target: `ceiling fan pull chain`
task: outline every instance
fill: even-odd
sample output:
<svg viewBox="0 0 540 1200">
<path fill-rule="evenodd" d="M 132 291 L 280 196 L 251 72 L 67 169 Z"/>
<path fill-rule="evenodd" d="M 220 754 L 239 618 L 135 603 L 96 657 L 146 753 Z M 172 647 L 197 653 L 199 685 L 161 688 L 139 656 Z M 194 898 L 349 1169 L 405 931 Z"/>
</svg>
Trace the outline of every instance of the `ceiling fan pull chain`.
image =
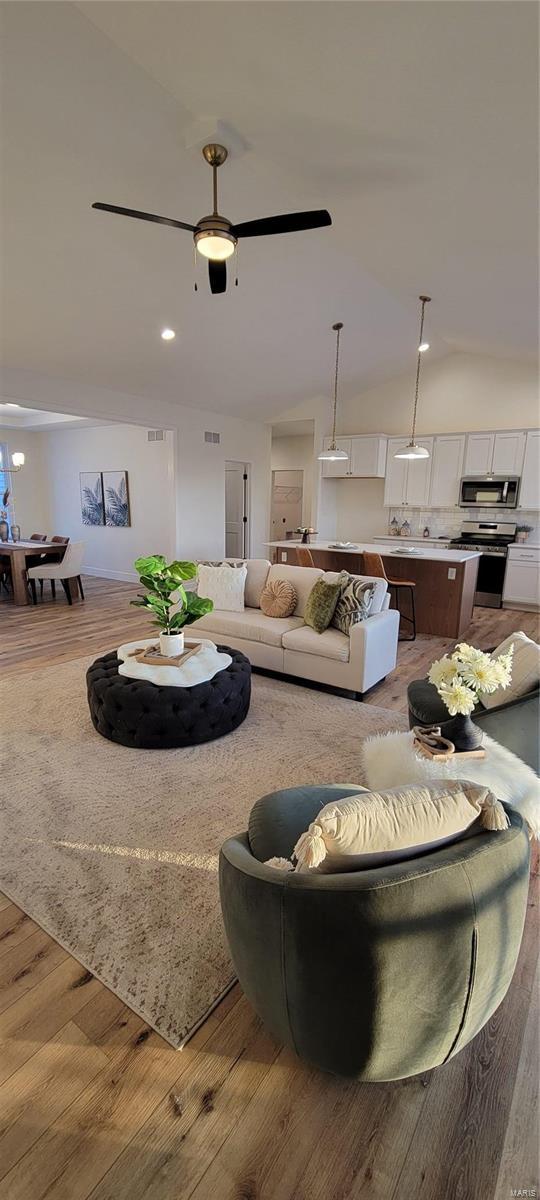
<svg viewBox="0 0 540 1200">
<path fill-rule="evenodd" d="M 235 287 L 238 287 L 238 243 L 237 241 L 235 248 Z"/>
<path fill-rule="evenodd" d="M 194 291 L 198 293 L 198 286 L 196 278 L 197 266 L 198 265 L 197 258 L 197 253 L 196 246 L 195 243 L 193 248 L 194 260 L 194 270 L 195 274 L 194 287 Z"/>
</svg>

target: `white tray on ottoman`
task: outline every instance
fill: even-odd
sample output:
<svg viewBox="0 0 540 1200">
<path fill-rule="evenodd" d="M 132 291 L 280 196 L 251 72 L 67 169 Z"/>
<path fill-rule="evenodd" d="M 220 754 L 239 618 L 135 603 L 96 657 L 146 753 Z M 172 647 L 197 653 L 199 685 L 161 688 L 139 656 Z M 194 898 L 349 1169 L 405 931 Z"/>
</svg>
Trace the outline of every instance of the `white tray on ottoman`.
<svg viewBox="0 0 540 1200">
<path fill-rule="evenodd" d="M 142 639 L 121 645 L 116 652 L 121 663 L 118 669 L 120 674 L 129 678 L 140 679 L 163 686 L 191 687 L 211 679 L 220 671 L 231 665 L 232 659 L 228 654 L 219 652 L 215 643 L 208 639 L 196 638 L 186 639 L 186 649 L 190 645 L 200 644 L 201 648 L 197 654 L 191 656 L 179 666 L 152 665 L 138 661 L 133 655 L 133 651 L 155 645 L 156 637 L 147 639 Z"/>
</svg>

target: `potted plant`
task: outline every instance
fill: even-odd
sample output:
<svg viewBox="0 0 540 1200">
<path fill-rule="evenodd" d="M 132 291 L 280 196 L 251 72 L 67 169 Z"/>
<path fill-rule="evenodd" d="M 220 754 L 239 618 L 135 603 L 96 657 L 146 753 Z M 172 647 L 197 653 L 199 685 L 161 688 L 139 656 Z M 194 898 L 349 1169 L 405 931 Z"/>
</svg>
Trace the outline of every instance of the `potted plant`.
<svg viewBox="0 0 540 1200">
<path fill-rule="evenodd" d="M 523 543 L 527 541 L 529 533 L 532 531 L 533 527 L 527 524 L 518 524 L 516 527 L 516 535 L 515 540 L 519 543 Z"/>
<path fill-rule="evenodd" d="M 132 605 L 149 609 L 155 618 L 152 623 L 160 629 L 160 650 L 164 656 L 171 657 L 181 654 L 184 648 L 184 628 L 214 608 L 212 600 L 198 596 L 195 592 L 187 591 L 183 585 L 185 581 L 197 577 L 197 564 L 189 561 L 174 561 L 168 564 L 162 554 L 138 558 L 134 564 L 146 593 L 131 601 Z"/>
<path fill-rule="evenodd" d="M 444 723 L 444 735 L 454 743 L 456 751 L 461 752 L 477 749 L 482 742 L 483 732 L 471 721 L 471 716 L 480 696 L 509 686 L 512 670 L 513 644 L 507 653 L 494 657 L 465 643 L 460 643 L 452 654 L 435 661 L 429 671 L 428 677 L 446 706 L 452 719 Z"/>
</svg>

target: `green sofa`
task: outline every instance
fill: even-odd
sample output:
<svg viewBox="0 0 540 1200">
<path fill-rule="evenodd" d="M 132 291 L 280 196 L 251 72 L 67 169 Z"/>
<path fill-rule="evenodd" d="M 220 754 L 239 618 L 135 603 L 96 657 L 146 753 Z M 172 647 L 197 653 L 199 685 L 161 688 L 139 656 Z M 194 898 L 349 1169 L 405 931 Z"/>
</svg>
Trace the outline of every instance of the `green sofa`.
<svg viewBox="0 0 540 1200">
<path fill-rule="evenodd" d="M 522 818 L 509 808 L 510 828 L 503 832 L 472 832 L 460 841 L 418 858 L 376 869 L 335 875 L 288 873 L 263 865 L 273 855 L 289 857 L 298 837 L 325 804 L 359 790 L 352 784 L 288 789 L 261 798 L 252 809 L 248 831 L 226 841 L 220 855 L 220 886 L 223 917 L 233 960 L 241 986 L 262 1020 L 277 1038 L 320 1069 L 368 1081 L 382 1081 L 408 1077 L 445 1063 L 477 1034 L 501 1002 L 510 984 L 518 955 L 526 909 L 529 871 L 529 844 Z"/>
</svg>

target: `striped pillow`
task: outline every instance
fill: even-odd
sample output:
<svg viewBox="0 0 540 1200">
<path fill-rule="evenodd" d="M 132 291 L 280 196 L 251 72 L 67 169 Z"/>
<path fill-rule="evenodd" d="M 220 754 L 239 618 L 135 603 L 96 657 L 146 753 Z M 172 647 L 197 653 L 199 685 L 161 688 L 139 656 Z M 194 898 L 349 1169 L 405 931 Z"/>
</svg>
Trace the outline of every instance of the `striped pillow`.
<svg viewBox="0 0 540 1200">
<path fill-rule="evenodd" d="M 373 585 L 357 577 L 347 576 L 343 582 L 332 620 L 331 625 L 348 636 L 350 632 L 351 626 L 367 618 L 370 611 L 374 593 Z"/>
</svg>

